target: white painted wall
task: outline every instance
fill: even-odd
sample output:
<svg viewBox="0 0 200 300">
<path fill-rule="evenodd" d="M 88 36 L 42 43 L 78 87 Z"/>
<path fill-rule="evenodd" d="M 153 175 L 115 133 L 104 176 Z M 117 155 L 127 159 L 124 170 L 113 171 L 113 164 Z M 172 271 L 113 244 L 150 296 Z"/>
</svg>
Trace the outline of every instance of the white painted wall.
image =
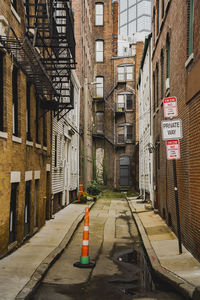
<svg viewBox="0 0 200 300">
<path fill-rule="evenodd" d="M 140 193 L 145 197 L 145 192 L 150 195 L 150 199 L 152 203 L 154 202 L 153 197 L 153 153 L 149 153 L 149 145 L 152 145 L 153 137 L 153 112 L 152 91 L 151 93 L 152 87 L 152 83 L 151 76 L 152 72 L 151 55 L 152 51 L 151 50 L 151 42 L 150 40 L 144 61 L 143 67 L 140 71 L 141 80 L 138 87 L 139 105 L 139 183 Z"/>
<path fill-rule="evenodd" d="M 53 195 L 62 191 L 63 195 L 62 205 L 67 205 L 69 202 L 69 192 L 74 190 L 78 188 L 79 182 L 79 122 L 80 100 L 80 86 L 77 75 L 73 69 L 71 78 L 74 86 L 74 109 L 65 115 L 61 120 L 57 121 L 57 117 L 53 118 L 52 131 L 52 193 Z M 57 167 L 55 167 L 55 135 L 57 135 Z M 70 133 L 73 132 L 73 134 Z"/>
</svg>

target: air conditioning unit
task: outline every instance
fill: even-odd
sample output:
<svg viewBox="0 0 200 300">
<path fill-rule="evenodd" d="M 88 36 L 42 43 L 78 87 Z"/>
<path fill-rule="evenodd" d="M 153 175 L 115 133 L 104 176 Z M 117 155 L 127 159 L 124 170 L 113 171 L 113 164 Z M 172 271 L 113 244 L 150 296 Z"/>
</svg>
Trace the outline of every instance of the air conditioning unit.
<svg viewBox="0 0 200 300">
<path fill-rule="evenodd" d="M 170 78 L 167 78 L 166 81 L 166 90 L 170 89 Z"/>
</svg>

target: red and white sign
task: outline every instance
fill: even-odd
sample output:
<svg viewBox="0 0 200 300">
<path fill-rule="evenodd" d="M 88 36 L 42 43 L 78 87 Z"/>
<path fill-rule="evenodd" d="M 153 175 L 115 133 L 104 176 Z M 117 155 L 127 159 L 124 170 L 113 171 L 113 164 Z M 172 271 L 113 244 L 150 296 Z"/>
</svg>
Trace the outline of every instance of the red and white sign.
<svg viewBox="0 0 200 300">
<path fill-rule="evenodd" d="M 170 140 L 166 141 L 167 157 L 168 160 L 176 159 L 180 159 L 180 147 L 179 140 Z"/>
<path fill-rule="evenodd" d="M 178 115 L 177 98 L 175 97 L 171 97 L 167 98 L 164 98 L 163 102 L 164 106 L 164 117 L 167 118 L 179 116 Z"/>
</svg>

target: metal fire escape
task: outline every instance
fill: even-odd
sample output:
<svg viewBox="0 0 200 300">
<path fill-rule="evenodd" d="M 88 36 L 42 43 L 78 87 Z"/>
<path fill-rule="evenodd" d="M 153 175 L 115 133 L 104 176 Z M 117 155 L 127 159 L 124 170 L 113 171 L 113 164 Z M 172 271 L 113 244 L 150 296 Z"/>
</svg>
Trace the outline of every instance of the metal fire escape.
<svg viewBox="0 0 200 300">
<path fill-rule="evenodd" d="M 68 111 L 73 108 L 73 96 L 70 97 L 70 80 L 71 70 L 75 68 L 75 52 L 74 23 L 70 0 L 24 0 L 26 23 L 26 31 L 24 37 L 17 37 L 13 28 L 9 27 L 6 36 L 0 36 L 0 40 L 1 46 L 5 48 L 11 55 L 16 64 L 21 68 L 28 78 L 35 86 L 36 90 L 42 101 L 43 108 L 55 111 L 60 118 Z"/>
</svg>

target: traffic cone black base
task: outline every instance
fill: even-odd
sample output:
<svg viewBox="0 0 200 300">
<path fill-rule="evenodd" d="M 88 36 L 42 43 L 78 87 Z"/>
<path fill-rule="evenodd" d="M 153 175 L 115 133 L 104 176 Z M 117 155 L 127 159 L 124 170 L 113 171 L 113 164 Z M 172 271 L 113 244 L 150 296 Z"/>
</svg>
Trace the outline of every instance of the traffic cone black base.
<svg viewBox="0 0 200 300">
<path fill-rule="evenodd" d="M 96 264 L 92 262 L 91 262 L 87 264 L 83 264 L 79 262 L 77 262 L 73 264 L 74 267 L 83 268 L 94 268 Z"/>
</svg>

